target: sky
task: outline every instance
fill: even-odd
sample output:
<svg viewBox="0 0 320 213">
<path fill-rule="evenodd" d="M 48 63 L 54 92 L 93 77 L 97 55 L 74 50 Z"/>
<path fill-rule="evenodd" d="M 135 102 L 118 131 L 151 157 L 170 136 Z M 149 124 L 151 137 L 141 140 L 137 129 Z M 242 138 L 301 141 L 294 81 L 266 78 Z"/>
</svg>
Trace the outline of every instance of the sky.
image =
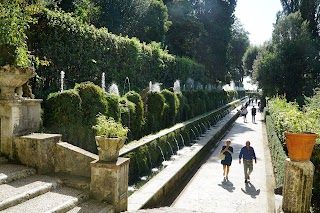
<svg viewBox="0 0 320 213">
<path fill-rule="evenodd" d="M 240 21 L 243 25 L 246 31 L 250 33 L 249 35 L 250 43 L 256 45 L 262 45 L 264 41 L 269 40 L 272 36 L 273 25 L 276 20 L 276 15 L 279 10 L 283 10 L 281 5 L 280 0 L 237 0 L 237 5 L 235 11 L 236 16 Z"/>
</svg>

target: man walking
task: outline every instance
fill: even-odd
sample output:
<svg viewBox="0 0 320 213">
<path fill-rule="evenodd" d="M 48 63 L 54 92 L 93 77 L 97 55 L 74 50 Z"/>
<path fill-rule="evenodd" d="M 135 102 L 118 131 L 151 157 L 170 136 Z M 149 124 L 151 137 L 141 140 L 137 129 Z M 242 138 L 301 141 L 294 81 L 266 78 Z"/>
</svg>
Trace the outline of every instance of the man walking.
<svg viewBox="0 0 320 213">
<path fill-rule="evenodd" d="M 254 105 L 251 110 L 252 120 L 253 123 L 255 123 L 256 107 L 255 109 Z"/>
<path fill-rule="evenodd" d="M 254 159 L 256 164 L 257 162 L 255 152 L 253 148 L 253 147 L 250 146 L 250 141 L 246 141 L 246 146 L 243 147 L 240 152 L 239 157 L 239 164 L 241 164 L 241 159 L 243 158 L 244 173 L 245 177 L 245 183 L 247 183 L 250 178 L 250 174 L 252 173 L 253 169 L 253 161 Z"/>
</svg>

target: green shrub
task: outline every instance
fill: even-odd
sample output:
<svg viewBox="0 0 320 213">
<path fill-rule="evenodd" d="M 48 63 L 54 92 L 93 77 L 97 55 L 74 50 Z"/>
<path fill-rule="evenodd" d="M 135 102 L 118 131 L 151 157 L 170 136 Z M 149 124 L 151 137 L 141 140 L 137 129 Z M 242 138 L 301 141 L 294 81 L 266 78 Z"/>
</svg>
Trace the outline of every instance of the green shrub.
<svg viewBox="0 0 320 213">
<path fill-rule="evenodd" d="M 284 179 L 284 162 L 287 157 L 285 148 L 284 144 L 280 141 L 276 133 L 271 119 L 269 115 L 266 118 L 267 130 L 268 142 L 271 154 L 272 161 L 276 184 L 276 188 L 282 186 Z"/>
<path fill-rule="evenodd" d="M 147 109 L 146 115 L 147 121 L 146 129 L 148 133 L 152 133 L 156 132 L 160 130 L 162 126 L 162 120 L 161 118 L 163 114 L 165 107 L 165 99 L 163 95 L 161 93 L 157 92 L 149 91 L 147 94 L 147 101 L 146 105 Z"/>
<path fill-rule="evenodd" d="M 164 90 L 162 90 L 161 93 L 164 97 L 165 98 L 165 102 L 167 106 L 164 111 L 163 116 L 163 128 L 169 127 L 174 125 L 176 122 L 176 116 L 178 112 L 179 104 L 179 100 L 176 94 L 166 89 Z"/>
<path fill-rule="evenodd" d="M 145 120 L 144 116 L 144 105 L 140 95 L 136 92 L 132 91 L 130 91 L 124 95 L 125 98 L 131 102 L 135 104 L 135 112 L 132 118 L 132 123 L 131 121 L 132 129 L 132 138 L 135 139 L 141 138 L 143 136 L 142 133 L 142 128 L 144 124 Z"/>
<path fill-rule="evenodd" d="M 108 111 L 108 103 L 106 97 L 105 99 L 104 91 L 100 87 L 96 85 L 91 82 L 85 82 L 76 85 L 75 88 L 78 92 L 80 96 L 82 101 L 81 105 L 83 114 L 83 124 L 86 125 L 91 126 L 95 125 L 96 121 L 96 116 L 100 113 L 106 115 Z"/>
<path fill-rule="evenodd" d="M 75 83 L 83 82 L 89 80 L 99 85 L 101 81 L 101 75 L 103 70 L 108 70 L 107 84 L 114 82 L 122 82 L 128 77 L 130 80 L 132 90 L 140 91 L 148 85 L 150 78 L 158 82 L 162 82 L 167 86 L 173 82 L 178 78 L 184 81 L 189 77 L 200 80 L 204 80 L 205 67 L 202 65 L 190 59 L 169 54 L 167 50 L 161 49 L 161 45 L 156 43 L 146 44 L 141 42 L 135 38 L 117 36 L 111 33 L 105 28 L 98 29 L 82 22 L 74 17 L 70 14 L 58 11 L 52 11 L 45 9 L 38 14 L 39 20 L 37 24 L 31 26 L 31 28 L 28 32 L 28 40 L 29 44 L 35 51 L 36 56 L 47 61 L 47 66 L 40 66 L 37 70 L 38 77 L 37 82 L 33 82 L 33 90 L 37 98 L 44 98 L 52 91 L 58 91 L 60 79 L 59 71 L 64 70 L 66 74 L 65 79 L 66 88 L 73 88 Z"/>
<path fill-rule="evenodd" d="M 52 93 L 50 94 L 44 104 L 43 123 L 45 131 L 52 133 L 57 133 L 62 134 L 62 140 L 67 141 L 70 143 L 81 147 L 81 138 L 83 130 L 82 125 L 82 120 L 81 99 L 79 95 L 76 90 L 67 90 L 62 92 Z"/>
<path fill-rule="evenodd" d="M 120 100 L 120 96 L 119 96 L 115 94 L 106 93 L 106 95 L 105 95 L 108 105 L 108 110 L 107 117 L 113 117 L 116 121 L 120 121 L 120 109 L 119 104 Z"/>
<path fill-rule="evenodd" d="M 128 100 L 124 97 L 123 96 L 120 100 L 120 109 L 121 119 L 121 123 L 129 128 L 129 131 L 128 138 L 130 142 L 133 138 L 133 135 L 136 129 L 136 128 L 135 124 L 137 123 L 136 118 L 137 118 L 136 113 L 136 104 Z"/>
<path fill-rule="evenodd" d="M 182 93 L 177 93 L 177 96 L 179 100 L 179 106 L 177 116 L 177 122 L 180 122 L 185 121 L 191 118 L 190 115 L 190 108 L 188 104 L 187 99 Z"/>
<path fill-rule="evenodd" d="M 97 154 L 97 147 L 95 141 L 95 133 L 92 128 L 96 123 L 96 115 L 101 114 L 106 115 L 108 111 L 108 104 L 103 91 L 100 87 L 90 82 L 84 82 L 75 86 L 75 90 L 77 90 L 81 99 L 81 108 L 83 117 L 82 122 L 83 130 L 84 128 L 83 134 L 82 143 L 81 147 L 85 147 L 86 150 Z"/>
</svg>

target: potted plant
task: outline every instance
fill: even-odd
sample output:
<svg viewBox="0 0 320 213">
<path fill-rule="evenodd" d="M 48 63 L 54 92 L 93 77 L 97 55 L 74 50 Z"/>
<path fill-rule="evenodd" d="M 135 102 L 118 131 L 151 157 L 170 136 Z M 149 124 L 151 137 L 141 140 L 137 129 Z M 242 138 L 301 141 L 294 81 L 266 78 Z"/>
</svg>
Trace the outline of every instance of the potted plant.
<svg viewBox="0 0 320 213">
<path fill-rule="evenodd" d="M 127 138 L 128 128 L 123 126 L 121 123 L 115 121 L 112 117 L 108 118 L 104 115 L 100 114 L 97 117 L 97 123 L 93 128 L 96 132 L 96 137 L 95 137 L 98 148 L 99 160 L 103 161 L 112 162 L 117 160 L 119 154 L 119 150 L 124 146 L 125 139 Z"/>
<path fill-rule="evenodd" d="M 26 31 L 29 27 L 29 24 L 34 22 L 35 19 L 32 18 L 32 12 L 35 6 L 26 5 L 25 1 L 15 1 L 5 0 L 0 3 L 0 11 L 1 15 L 0 22 L 0 73 L 1 77 L 0 86 L 0 97 L 6 99 L 16 98 L 16 92 L 20 98 L 22 95 L 22 91 L 21 86 L 28 81 L 28 79 L 35 75 L 34 69 L 32 63 L 32 56 L 28 50 Z M 19 91 L 15 91 L 17 87 Z"/>
<path fill-rule="evenodd" d="M 298 109 L 298 105 L 296 103 L 292 103 L 293 107 L 289 107 L 285 114 L 285 119 L 283 124 L 285 139 L 286 137 L 286 145 L 289 154 L 289 158 L 294 161 L 306 161 L 310 160 L 312 153 L 318 134 L 314 133 L 319 130 L 319 123 L 317 118 L 309 112 L 305 107 L 303 111 Z"/>
</svg>

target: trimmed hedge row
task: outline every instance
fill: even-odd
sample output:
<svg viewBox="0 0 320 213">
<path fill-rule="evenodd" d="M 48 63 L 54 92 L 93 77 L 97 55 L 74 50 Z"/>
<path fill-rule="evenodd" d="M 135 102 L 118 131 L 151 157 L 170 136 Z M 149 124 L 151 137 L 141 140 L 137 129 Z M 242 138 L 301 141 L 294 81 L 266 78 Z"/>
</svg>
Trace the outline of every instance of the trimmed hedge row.
<svg viewBox="0 0 320 213">
<path fill-rule="evenodd" d="M 279 139 L 276 132 L 275 133 L 275 128 L 269 115 L 267 115 L 266 118 L 266 122 L 267 132 L 268 142 L 271 153 L 272 160 L 275 178 L 276 184 L 276 188 L 282 187 L 284 179 L 284 162 L 286 158 L 288 158 L 286 153 L 285 148 Z"/>
<path fill-rule="evenodd" d="M 98 86 L 90 82 L 85 82 L 76 85 L 74 89 L 64 91 L 50 94 L 44 104 L 44 127 L 47 132 L 62 134 L 62 139 L 91 152 L 97 153 L 95 141 L 95 133 L 91 126 L 96 125 L 96 116 L 100 113 L 113 118 L 129 128 L 128 140 L 131 141 L 172 126 L 176 123 L 185 121 L 198 115 L 203 114 L 219 107 L 226 103 L 231 102 L 234 98 L 238 98 L 239 94 L 235 92 L 213 91 L 209 92 L 201 91 L 186 91 L 177 94 L 167 90 L 156 92 L 149 91 L 144 101 L 138 93 L 131 91 L 121 97 L 117 95 L 106 93 Z M 192 131 L 200 132 L 201 125 Z"/>
<path fill-rule="evenodd" d="M 172 127 L 172 130 L 168 129 L 164 131 L 161 131 L 149 138 L 147 136 L 138 141 L 134 141 L 131 143 L 139 145 L 136 149 L 131 150 L 121 156 L 128 158 L 130 158 L 129 175 L 129 185 L 137 184 L 141 177 L 148 176 L 150 177 L 153 168 L 162 168 L 163 161 L 170 160 L 171 156 L 177 153 L 177 151 L 186 146 L 190 146 L 192 142 L 198 138 L 211 126 L 215 124 L 232 110 L 236 107 L 236 103 L 232 105 L 227 105 L 221 108 L 185 122 L 183 126 L 179 127 Z"/>
<path fill-rule="evenodd" d="M 283 122 L 281 117 L 273 115 L 269 115 L 269 111 L 267 106 L 266 117 L 267 127 L 268 139 L 273 161 L 274 172 L 276 177 L 276 183 L 277 187 L 281 186 L 283 182 L 284 174 L 284 159 L 288 158 L 288 154 L 287 149 L 285 143 L 285 139 L 283 135 L 283 130 L 281 123 Z M 313 200 L 315 200 L 314 204 L 318 204 L 318 199 L 320 195 L 320 145 L 316 144 L 314 147 L 313 152 L 311 157 L 311 161 L 315 166 L 313 186 Z M 275 113 L 281 113 L 281 109 L 283 111 L 288 110 L 285 106 L 276 109 L 280 111 Z M 314 208 L 319 208 L 318 206 Z"/>
<path fill-rule="evenodd" d="M 60 91 L 60 71 L 65 71 L 64 83 L 64 87 L 68 89 L 73 88 L 76 83 L 91 81 L 100 86 L 103 71 L 105 73 L 106 85 L 116 82 L 120 84 L 126 79 L 130 79 L 131 90 L 141 91 L 151 81 L 163 83 L 164 87 L 169 88 L 178 79 L 185 83 L 189 77 L 204 84 L 205 68 L 204 66 L 188 58 L 180 57 L 169 54 L 167 50 L 162 50 L 160 44 L 156 43 L 147 44 L 140 42 L 137 38 L 120 37 L 108 32 L 106 28 L 99 29 L 80 22 L 69 14 L 57 11 L 51 11 L 47 9 L 43 9 L 38 15 L 38 24 L 32 25 L 28 33 L 28 48 L 34 50 L 34 55 L 44 62 L 37 69 L 38 76 L 31 83 L 33 87 L 33 91 L 36 97 L 45 99 L 50 92 Z"/>
</svg>

